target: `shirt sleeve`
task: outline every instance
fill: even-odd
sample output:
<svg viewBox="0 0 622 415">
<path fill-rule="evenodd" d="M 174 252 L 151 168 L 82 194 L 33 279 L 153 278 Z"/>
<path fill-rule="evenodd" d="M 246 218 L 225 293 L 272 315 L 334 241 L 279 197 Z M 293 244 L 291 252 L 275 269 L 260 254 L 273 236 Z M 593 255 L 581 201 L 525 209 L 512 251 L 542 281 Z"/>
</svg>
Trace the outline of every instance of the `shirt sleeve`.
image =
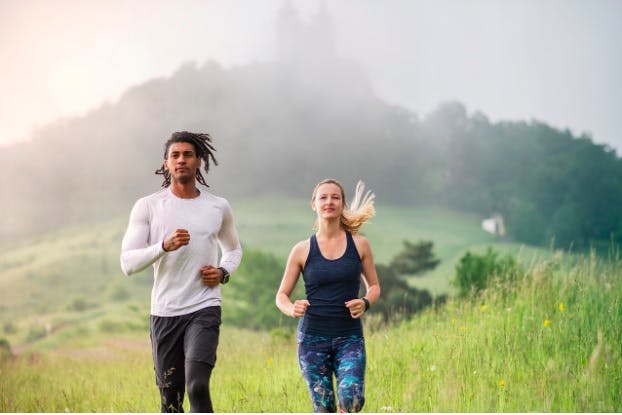
<svg viewBox="0 0 622 415">
<path fill-rule="evenodd" d="M 147 204 L 144 199 L 140 199 L 134 206 L 131 212 L 128 226 L 122 242 L 120 261 L 122 270 L 125 275 L 130 275 L 141 271 L 151 265 L 166 253 L 162 247 L 162 241 L 158 241 L 152 245 L 148 245 L 150 237 L 149 212 Z"/>
<path fill-rule="evenodd" d="M 242 250 L 236 229 L 234 225 L 232 209 L 228 202 L 225 201 L 223 215 L 223 220 L 221 228 L 218 234 L 218 240 L 222 253 L 222 257 L 220 262 L 220 266 L 226 269 L 229 273 L 233 273 L 240 265 L 242 256 Z"/>
</svg>

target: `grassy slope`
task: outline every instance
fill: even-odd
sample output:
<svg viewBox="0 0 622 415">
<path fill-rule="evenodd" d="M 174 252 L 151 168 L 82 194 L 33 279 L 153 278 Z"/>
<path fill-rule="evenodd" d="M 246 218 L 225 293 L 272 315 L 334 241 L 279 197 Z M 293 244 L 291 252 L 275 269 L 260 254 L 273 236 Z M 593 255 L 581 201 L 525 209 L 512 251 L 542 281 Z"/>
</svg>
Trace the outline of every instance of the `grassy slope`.
<svg viewBox="0 0 622 415">
<path fill-rule="evenodd" d="M 13 346 L 22 343 L 28 338 L 37 337 L 35 331 L 46 324 L 54 329 L 91 317 L 126 319 L 128 303 L 142 310 L 147 307 L 151 282 L 149 270 L 127 279 L 120 272 L 118 255 L 127 217 L 87 226 L 68 228 L 3 247 L 0 257 L 0 323 L 6 328 L 0 335 L 8 338 Z M 518 249 L 515 245 L 496 242 L 495 238 L 479 229 L 480 219 L 474 216 L 437 208 L 409 208 L 378 205 L 376 218 L 363 229 L 372 244 L 377 262 L 387 262 L 401 249 L 403 240 L 434 240 L 436 254 L 443 260 L 438 269 L 423 276 L 412 279 L 413 283 L 438 294 L 448 291 L 455 264 L 466 249 L 483 249 L 490 244 L 499 250 Z M 239 234 L 244 246 L 271 252 L 284 261 L 291 247 L 297 241 L 310 235 L 314 217 L 307 201 L 275 198 L 256 200 L 232 200 Z"/>
<path fill-rule="evenodd" d="M 438 311 L 429 310 L 407 322 L 391 327 L 378 327 L 366 319 L 368 357 L 365 412 L 618 412 L 622 410 L 622 353 L 620 348 L 622 309 L 622 262 L 607 262 L 591 258 L 568 269 L 559 258 L 532 264 L 524 276 L 513 286 L 488 290 L 476 301 L 451 301 Z M 145 331 L 112 336 L 100 331 L 84 337 L 71 336 L 53 347 L 40 344 L 40 351 L 0 363 L 0 412 L 152 412 L 158 409 L 157 390 L 153 382 L 148 337 Z M 212 395 L 218 412 L 307 412 L 312 409 L 296 363 L 295 341 L 292 334 L 261 333 L 223 327 L 218 364 L 213 376 Z"/>
</svg>

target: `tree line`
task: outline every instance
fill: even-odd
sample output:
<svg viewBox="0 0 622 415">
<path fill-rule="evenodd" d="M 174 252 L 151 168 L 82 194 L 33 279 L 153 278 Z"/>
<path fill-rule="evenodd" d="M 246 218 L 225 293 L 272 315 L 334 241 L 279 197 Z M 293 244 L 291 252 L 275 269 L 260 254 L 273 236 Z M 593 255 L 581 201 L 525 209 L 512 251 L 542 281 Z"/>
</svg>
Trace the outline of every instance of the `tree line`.
<svg viewBox="0 0 622 415">
<path fill-rule="evenodd" d="M 622 241 L 622 212 L 618 207 L 622 201 L 622 160 L 611 147 L 596 144 L 587 136 L 574 137 L 569 131 L 560 131 L 540 122 L 490 123 L 481 113 L 469 117 L 461 104 L 449 104 L 434 114 L 438 119 L 428 134 L 442 136 L 440 130 L 446 130 L 447 144 L 441 151 L 446 178 L 442 192 L 437 194 L 438 198 L 455 207 L 485 214 L 499 213 L 503 215 L 509 235 L 516 240 L 536 245 L 552 245 L 563 248 L 590 249 L 607 249 L 612 241 L 618 244 Z"/>
<path fill-rule="evenodd" d="M 174 130 L 206 131 L 213 135 L 219 166 L 210 170 L 207 180 L 213 191 L 227 197 L 264 195 L 268 193 L 307 198 L 313 185 L 325 177 L 339 178 L 349 189 L 362 178 L 383 203 L 414 204 L 436 203 L 480 214 L 483 218 L 497 212 L 504 217 L 509 237 L 520 242 L 580 249 L 622 241 L 622 210 L 617 208 L 622 200 L 622 161 L 611 148 L 593 143 L 590 137 L 556 129 L 541 122 L 490 122 L 483 113 L 468 114 L 462 103 L 445 103 L 423 118 L 405 108 L 389 105 L 379 99 L 362 71 L 354 63 L 337 60 L 331 64 L 340 70 L 305 72 L 304 66 L 294 68 L 274 62 L 256 63 L 226 69 L 214 62 L 185 64 L 169 78 L 155 79 L 129 89 L 116 103 L 108 103 L 78 118 L 63 120 L 35 131 L 31 141 L 0 148 L 0 164 L 6 170 L 0 181 L 7 197 L 0 206 L 0 228 L 6 237 L 32 234 L 73 223 L 88 223 L 128 212 L 136 198 L 158 189 L 161 178 L 152 173 L 161 166 L 163 143 Z M 20 180 L 14 180 L 14 172 L 22 172 Z"/>
</svg>

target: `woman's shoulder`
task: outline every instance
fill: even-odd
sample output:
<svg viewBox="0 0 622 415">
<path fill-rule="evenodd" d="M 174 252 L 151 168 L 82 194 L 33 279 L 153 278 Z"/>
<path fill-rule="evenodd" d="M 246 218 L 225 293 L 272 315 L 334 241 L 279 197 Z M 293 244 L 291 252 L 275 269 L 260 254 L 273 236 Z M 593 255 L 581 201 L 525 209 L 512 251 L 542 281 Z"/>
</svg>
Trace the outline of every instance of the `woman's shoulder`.
<svg viewBox="0 0 622 415">
<path fill-rule="evenodd" d="M 306 261 L 310 248 L 310 239 L 306 239 L 300 241 L 295 244 L 291 250 L 290 255 L 290 260 L 294 260 L 296 262 L 302 267 Z"/>
<path fill-rule="evenodd" d="M 309 249 L 310 245 L 310 238 L 307 238 L 296 243 L 292 249 L 292 252 L 302 252 L 307 253 Z"/>
<path fill-rule="evenodd" d="M 362 254 L 370 250 L 370 245 L 368 239 L 364 236 L 359 233 L 355 233 L 357 234 L 352 234 L 352 237 L 358 251 Z"/>
<path fill-rule="evenodd" d="M 354 233 L 356 234 L 352 234 L 352 237 L 356 244 L 357 243 L 363 243 L 368 244 L 368 242 L 367 238 L 359 233 Z"/>
</svg>

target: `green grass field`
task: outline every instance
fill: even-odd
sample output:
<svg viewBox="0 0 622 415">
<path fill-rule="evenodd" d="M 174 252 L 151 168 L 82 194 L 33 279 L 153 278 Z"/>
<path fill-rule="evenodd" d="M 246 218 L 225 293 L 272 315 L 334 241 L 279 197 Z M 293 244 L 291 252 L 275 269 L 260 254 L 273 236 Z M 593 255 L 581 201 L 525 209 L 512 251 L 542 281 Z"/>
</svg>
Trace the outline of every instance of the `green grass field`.
<svg viewBox="0 0 622 415">
<path fill-rule="evenodd" d="M 410 282 L 437 293 L 449 292 L 455 264 L 465 251 L 483 252 L 487 246 L 516 255 L 526 272 L 514 286 L 495 285 L 471 301 L 451 300 L 441 308 L 416 315 L 409 321 L 383 325 L 370 315 L 365 318 L 368 355 L 366 412 L 622 412 L 622 263 L 617 255 L 610 259 L 564 254 L 499 241 L 479 229 L 481 218 L 431 207 L 411 209 L 378 205 L 376 219 L 364 228 L 379 263 L 386 262 L 401 249 L 402 240 L 433 240 L 441 265 L 435 270 Z M 130 278 L 121 275 L 118 263 L 119 249 L 127 218 L 121 218 L 104 223 L 65 229 L 12 244 L 0 253 L 0 335 L 13 347 L 14 357 L 0 346 L 0 412 L 153 412 L 159 410 L 148 337 L 149 272 Z M 309 412 L 312 408 L 297 365 L 295 340 L 291 326 L 268 333 L 244 330 L 224 325 L 212 385 L 215 410 L 225 412 Z M 293 243 L 310 235 L 313 217 L 306 201 L 268 199 L 257 201 L 232 201 L 243 246 L 271 252 L 284 260 Z M 228 301 L 239 301 L 232 290 L 225 294 L 224 314 Z"/>
<path fill-rule="evenodd" d="M 622 410 L 622 353 L 620 349 L 622 308 L 622 264 L 619 260 L 605 261 L 589 257 L 570 268 L 563 266 L 560 258 L 534 263 L 515 285 L 491 288 L 472 301 L 451 301 L 438 311 L 430 310 L 407 321 L 387 328 L 366 320 L 368 358 L 365 412 L 618 412 Z M 147 334 L 135 331 L 111 337 L 101 332 L 90 333 L 88 342 L 71 337 L 58 344 L 39 348 L 3 362 L 0 377 L 0 412 L 152 412 L 158 410 L 158 396 L 153 380 Z M 254 332 L 223 327 L 218 361 L 212 383 L 214 406 L 219 412 L 308 412 L 312 409 L 297 366 L 293 333 Z"/>
</svg>

